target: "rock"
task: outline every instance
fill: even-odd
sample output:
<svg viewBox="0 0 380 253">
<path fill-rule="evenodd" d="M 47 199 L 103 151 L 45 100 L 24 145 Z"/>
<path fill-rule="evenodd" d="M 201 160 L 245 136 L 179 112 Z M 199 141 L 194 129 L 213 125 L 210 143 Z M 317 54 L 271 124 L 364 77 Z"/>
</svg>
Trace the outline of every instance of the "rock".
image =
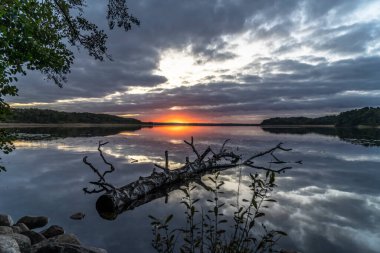
<svg viewBox="0 0 380 253">
<path fill-rule="evenodd" d="M 0 214 L 0 226 L 12 226 L 13 224 L 13 220 L 10 215 L 2 214 Z"/>
<path fill-rule="evenodd" d="M 103 249 L 91 247 L 87 247 L 83 246 L 70 244 L 66 243 L 61 243 L 45 241 L 38 244 L 35 244 L 32 248 L 32 253 L 47 253 L 54 252 L 75 253 L 107 253 L 107 251 Z"/>
<path fill-rule="evenodd" d="M 18 245 L 16 240 L 8 236 L 2 235 L 0 235 L 0 252 L 3 253 L 21 253 Z"/>
<path fill-rule="evenodd" d="M 47 238 L 49 238 L 63 234 L 64 234 L 64 229 L 62 227 L 55 225 L 50 226 L 48 229 L 47 229 L 41 232 L 41 234 L 45 236 Z"/>
<path fill-rule="evenodd" d="M 61 243 L 65 243 L 77 245 L 80 245 L 80 242 L 77 237 L 73 234 L 63 234 L 56 236 L 49 239 L 47 239 L 51 242 Z"/>
<path fill-rule="evenodd" d="M 14 239 L 17 243 L 19 247 L 21 253 L 30 253 L 31 249 L 31 242 L 29 238 L 27 236 L 20 234 L 12 233 L 14 234 L 9 234 L 5 236 Z"/>
<path fill-rule="evenodd" d="M 20 234 L 27 236 L 30 240 L 32 245 L 33 245 L 42 241 L 46 240 L 46 237 L 41 234 L 34 231 L 29 230 L 29 231 L 20 232 L 22 233 Z"/>
<path fill-rule="evenodd" d="M 93 247 L 88 247 L 85 249 L 88 249 L 90 253 L 107 253 L 107 251 L 105 249 Z"/>
<path fill-rule="evenodd" d="M 12 226 L 11 229 L 12 229 L 14 233 L 21 233 L 22 232 L 20 227 L 16 226 Z"/>
<path fill-rule="evenodd" d="M 84 218 L 85 216 L 85 214 L 81 212 L 77 212 L 79 213 L 76 213 L 70 216 L 70 218 L 76 220 L 80 220 Z"/>
<path fill-rule="evenodd" d="M 23 217 L 17 221 L 17 224 L 22 223 L 24 223 L 29 229 L 33 229 L 43 227 L 48 223 L 48 218 L 44 216 L 25 216 Z"/>
<path fill-rule="evenodd" d="M 23 223 L 19 223 L 15 225 L 12 227 L 17 227 L 21 230 L 20 231 L 19 233 L 31 230 Z"/>
<path fill-rule="evenodd" d="M 13 229 L 11 227 L 5 226 L 0 226 L 0 234 L 11 234 L 13 233 Z"/>
</svg>

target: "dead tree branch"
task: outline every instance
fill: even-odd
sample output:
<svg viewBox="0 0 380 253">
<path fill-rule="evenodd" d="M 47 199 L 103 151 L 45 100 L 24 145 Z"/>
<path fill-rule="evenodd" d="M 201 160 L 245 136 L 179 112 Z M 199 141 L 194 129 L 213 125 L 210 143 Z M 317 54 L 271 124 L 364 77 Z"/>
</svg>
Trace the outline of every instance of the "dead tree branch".
<svg viewBox="0 0 380 253">
<path fill-rule="evenodd" d="M 94 182 L 88 182 L 91 184 L 95 186 L 96 188 L 89 190 L 87 187 L 82 189 L 84 192 L 90 194 L 92 193 L 109 192 L 117 189 L 112 185 L 106 182 L 105 177 L 108 173 L 112 173 L 115 169 L 112 163 L 108 162 L 105 157 L 102 150 L 101 149 L 102 147 L 108 144 L 108 142 L 99 142 L 98 146 L 98 150 L 100 157 L 101 157 L 103 162 L 110 167 L 109 170 L 105 170 L 102 174 L 91 162 L 88 162 L 87 158 L 89 157 L 85 156 L 82 161 L 89 167 L 90 167 L 95 174 L 99 177 L 98 181 Z"/>
<path fill-rule="evenodd" d="M 154 169 L 150 176 L 141 177 L 137 180 L 125 186 L 117 188 L 105 181 L 105 175 L 115 170 L 114 166 L 105 159 L 101 149 L 106 143 L 99 143 L 98 150 L 103 162 L 111 168 L 102 174 L 88 161 L 86 156 L 82 161 L 92 169 L 99 178 L 97 182 L 89 182 L 97 188 L 90 190 L 84 188 L 85 193 L 98 193 L 103 192 L 104 194 L 98 198 L 96 206 L 99 213 L 103 218 L 110 219 L 116 218 L 118 214 L 124 211 L 129 210 L 158 198 L 166 196 L 172 191 L 191 182 L 196 182 L 207 190 L 208 187 L 202 181 L 202 176 L 235 167 L 244 166 L 251 168 L 273 172 L 280 173 L 292 168 L 290 166 L 286 166 L 279 168 L 272 168 L 270 164 L 288 164 L 289 162 L 283 161 L 275 155 L 275 152 L 282 151 L 287 152 L 292 150 L 282 147 L 282 142 L 270 149 L 251 156 L 247 160 L 242 160 L 242 156 L 234 153 L 231 149 L 226 148 L 226 145 L 229 140 L 225 140 L 218 152 L 215 152 L 209 145 L 203 152 L 199 152 L 194 145 L 194 139 L 192 136 L 190 141 L 183 140 L 190 148 L 197 158 L 191 162 L 187 156 L 184 165 L 176 169 L 169 169 L 168 152 L 165 152 L 165 166 L 154 164 L 155 167 L 160 169 L 164 172 L 156 172 Z M 255 163 L 255 159 L 267 156 L 272 157 L 267 166 Z"/>
</svg>

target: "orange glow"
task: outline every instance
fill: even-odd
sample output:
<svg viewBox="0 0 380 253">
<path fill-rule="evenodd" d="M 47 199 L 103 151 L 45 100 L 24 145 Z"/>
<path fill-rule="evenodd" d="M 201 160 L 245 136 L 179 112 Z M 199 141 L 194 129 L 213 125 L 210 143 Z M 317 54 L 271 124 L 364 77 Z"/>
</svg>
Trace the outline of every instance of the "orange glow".
<svg viewBox="0 0 380 253">
<path fill-rule="evenodd" d="M 140 134 L 127 131 L 122 132 L 118 133 L 118 135 L 127 136 L 139 136 Z"/>
<path fill-rule="evenodd" d="M 202 127 L 187 126 L 183 125 L 184 126 L 179 125 L 177 126 L 156 126 L 149 130 L 151 133 L 160 135 L 161 136 L 178 137 L 184 139 L 189 138 L 187 137 L 195 135 L 198 133 L 202 132 Z"/>
<path fill-rule="evenodd" d="M 197 123 L 204 122 L 203 120 L 198 117 L 193 116 L 188 114 L 180 113 L 182 114 L 172 114 L 164 115 L 160 116 L 154 120 L 153 120 L 154 122 L 171 123 Z"/>
</svg>

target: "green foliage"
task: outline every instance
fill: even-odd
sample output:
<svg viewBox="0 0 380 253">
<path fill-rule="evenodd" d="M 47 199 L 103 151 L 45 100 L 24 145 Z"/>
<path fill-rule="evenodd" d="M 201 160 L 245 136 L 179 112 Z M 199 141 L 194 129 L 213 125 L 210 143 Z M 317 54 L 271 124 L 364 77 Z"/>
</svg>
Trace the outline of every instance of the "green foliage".
<svg viewBox="0 0 380 253">
<path fill-rule="evenodd" d="M 69 112 L 61 112 L 52 110 L 48 110 L 29 108 L 31 109 L 10 109 L 10 112 L 1 119 L 0 118 L 0 122 L 7 123 L 40 123 L 44 124 L 49 123 L 57 124 L 62 123 L 98 123 L 96 124 L 105 123 L 128 124 L 141 124 L 141 121 L 131 118 L 124 118 L 113 115 L 102 114 Z"/>
<path fill-rule="evenodd" d="M 365 107 L 365 108 L 353 110 L 341 113 L 338 116 L 336 125 L 339 126 L 354 126 L 363 125 L 372 126 L 376 126 L 380 125 L 380 107 L 375 108 L 369 107 Z"/>
<path fill-rule="evenodd" d="M 292 117 L 284 118 L 279 117 L 267 119 L 262 121 L 261 125 L 335 125 L 336 123 L 336 116 L 327 116 L 318 118 L 296 117 Z"/>
<path fill-rule="evenodd" d="M 351 127 L 361 125 L 372 126 L 376 126 L 380 125 L 380 107 L 375 108 L 371 107 L 364 107 L 366 108 L 352 110 L 340 113 L 339 115 L 334 115 L 321 117 L 317 118 L 297 117 L 281 118 L 279 117 L 267 119 L 262 122 L 261 125 L 334 125 L 340 127 Z"/>
<path fill-rule="evenodd" d="M 269 208 L 266 203 L 273 202 L 277 202 L 271 197 L 271 193 L 275 185 L 275 173 L 268 171 L 263 180 L 259 174 L 250 175 L 251 181 L 250 187 L 251 191 L 251 199 L 242 199 L 243 204 L 239 204 L 239 197 L 236 205 L 230 204 L 235 210 L 232 217 L 227 216 L 228 210 L 227 205 L 220 200 L 220 195 L 223 195 L 222 187 L 224 183 L 219 177 L 219 172 L 212 177 L 207 178 L 213 183 L 210 189 L 212 198 L 207 199 L 208 205 L 205 210 L 199 203 L 199 199 L 193 199 L 192 197 L 195 186 L 189 186 L 181 189 L 185 195 L 181 203 L 185 206 L 185 210 L 186 228 L 169 229 L 169 223 L 172 219 L 174 215 L 170 215 L 162 220 L 152 216 L 150 216 L 153 234 L 152 245 L 157 252 L 164 253 L 180 252 L 187 253 L 203 252 L 222 253 L 222 252 L 231 253 L 275 252 L 275 247 L 277 242 L 282 236 L 286 236 L 285 232 L 274 230 L 269 230 L 261 220 L 265 215 L 262 208 Z"/>
<path fill-rule="evenodd" d="M 27 70 L 37 70 L 44 74 L 48 79 L 52 80 L 60 87 L 66 79 L 65 75 L 69 73 L 75 56 L 68 46 L 81 46 L 87 50 L 89 54 L 98 60 L 103 60 L 105 56 L 108 57 L 106 43 L 107 35 L 94 24 L 83 17 L 84 0 L 2 0 L 0 10 L 0 96 L 9 95 L 13 96 L 17 94 L 17 89 L 14 84 L 20 74 L 25 75 Z M 130 30 L 133 24 L 139 25 L 139 21 L 134 17 L 129 15 L 125 0 L 109 0 L 107 16 L 110 28 L 114 29 L 115 23 L 126 30 Z M 5 107 L 4 101 L 0 100 Z"/>
<path fill-rule="evenodd" d="M 0 129 L 0 150 L 5 154 L 7 154 L 13 151 L 14 150 L 14 146 L 12 142 L 15 138 L 11 135 L 5 130 L 4 129 Z M 5 167 L 1 165 L 0 166 L 0 172 L 2 171 L 6 171 Z"/>
<path fill-rule="evenodd" d="M 89 55 L 102 62 L 105 57 L 111 59 L 107 52 L 106 41 L 108 36 L 94 24 L 83 17 L 86 0 L 1 0 L 0 11 L 0 119 L 8 117 L 9 106 L 4 100 L 4 96 L 16 96 L 18 91 L 16 84 L 20 75 L 26 75 L 28 71 L 40 71 L 45 77 L 61 87 L 66 80 L 66 75 L 70 72 L 70 68 L 74 61 L 74 55 L 70 47 L 75 46 L 79 48 L 82 47 L 87 50 Z M 126 31 L 131 29 L 133 24 L 140 25 L 139 20 L 128 13 L 126 0 L 108 0 L 107 18 L 110 30 L 114 28 L 115 24 Z M 8 136 L 0 134 L 0 149 L 7 153 L 12 145 Z M 87 115 L 91 121 L 95 119 L 91 115 Z"/>
</svg>

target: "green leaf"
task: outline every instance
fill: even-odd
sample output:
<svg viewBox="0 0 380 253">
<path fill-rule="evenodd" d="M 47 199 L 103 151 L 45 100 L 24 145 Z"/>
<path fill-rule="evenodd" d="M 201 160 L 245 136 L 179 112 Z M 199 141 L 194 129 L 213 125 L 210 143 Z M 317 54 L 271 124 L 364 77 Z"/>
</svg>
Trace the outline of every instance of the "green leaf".
<svg viewBox="0 0 380 253">
<path fill-rule="evenodd" d="M 255 199 L 252 199 L 252 200 L 251 204 L 257 209 L 258 208 L 257 203 Z"/>
<path fill-rule="evenodd" d="M 170 214 L 166 219 L 164 223 L 167 224 L 169 222 L 171 222 L 169 221 L 173 218 L 173 214 Z"/>
<path fill-rule="evenodd" d="M 265 216 L 265 213 L 264 213 L 258 212 L 260 213 L 255 214 L 255 218 L 259 218 L 260 217 Z"/>
<path fill-rule="evenodd" d="M 286 236 L 287 236 L 287 233 L 286 233 L 282 231 L 273 231 L 281 235 Z"/>
<path fill-rule="evenodd" d="M 158 219 L 151 215 L 148 215 L 149 218 L 153 220 L 156 220 L 157 222 Z"/>
<path fill-rule="evenodd" d="M 251 229 L 255 224 L 255 220 L 252 220 L 249 224 L 249 229 Z"/>
<path fill-rule="evenodd" d="M 275 173 L 273 172 L 271 172 L 270 177 L 270 179 L 269 183 L 272 184 L 275 182 Z"/>
</svg>

